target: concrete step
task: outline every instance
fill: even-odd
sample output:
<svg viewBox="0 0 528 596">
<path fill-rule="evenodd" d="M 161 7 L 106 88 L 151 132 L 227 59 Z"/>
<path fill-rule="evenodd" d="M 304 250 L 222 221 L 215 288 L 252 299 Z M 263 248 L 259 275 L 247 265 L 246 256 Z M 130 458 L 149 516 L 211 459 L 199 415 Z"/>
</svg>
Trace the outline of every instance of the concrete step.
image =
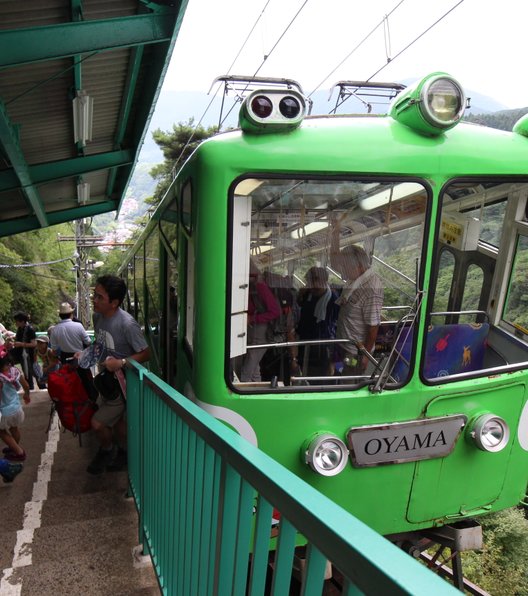
<svg viewBox="0 0 528 596">
<path fill-rule="evenodd" d="M 11 485 L 0 482 L 0 512 L 2 523 L 0 530 L 3 547 L 0 551 L 0 562 L 3 573 L 0 585 L 0 595 L 5 596 L 16 595 L 68 594 L 152 596 L 160 594 L 156 577 L 151 565 L 140 564 L 133 557 L 132 551 L 138 544 L 137 525 L 138 519 L 133 499 L 125 499 L 128 483 L 127 472 L 108 472 L 98 477 L 86 473 L 86 467 L 98 449 L 97 440 L 89 432 L 82 436 L 83 447 L 79 447 L 78 438 L 68 432 L 64 433 L 52 429 L 49 442 L 47 432 L 50 407 L 47 391 L 32 392 L 32 403 L 25 407 L 26 419 L 22 428 L 22 443 L 28 454 L 23 471 Z"/>
</svg>

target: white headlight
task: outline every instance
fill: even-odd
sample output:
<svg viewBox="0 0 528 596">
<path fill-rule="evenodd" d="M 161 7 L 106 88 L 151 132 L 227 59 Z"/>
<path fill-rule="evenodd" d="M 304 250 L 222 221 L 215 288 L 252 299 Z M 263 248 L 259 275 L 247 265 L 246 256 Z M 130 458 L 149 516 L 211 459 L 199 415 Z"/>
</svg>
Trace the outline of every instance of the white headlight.
<svg viewBox="0 0 528 596">
<path fill-rule="evenodd" d="M 314 471 L 324 476 L 331 476 L 336 475 L 342 471 L 347 464 L 348 454 L 348 450 L 344 442 L 336 436 L 326 433 L 317 435 L 310 443 L 305 452 L 305 463 L 309 464 Z"/>
<path fill-rule="evenodd" d="M 451 78 L 446 76 L 439 76 L 428 81 L 421 90 L 421 110 L 424 117 L 431 124 L 442 127 L 450 127 L 462 117 L 465 109 L 465 99 L 463 91 L 458 82 Z"/>
<path fill-rule="evenodd" d="M 471 428 L 470 434 L 479 449 L 490 452 L 497 452 L 502 450 L 508 443 L 510 433 L 508 425 L 501 417 L 490 414 L 486 414 L 477 418 Z"/>
</svg>

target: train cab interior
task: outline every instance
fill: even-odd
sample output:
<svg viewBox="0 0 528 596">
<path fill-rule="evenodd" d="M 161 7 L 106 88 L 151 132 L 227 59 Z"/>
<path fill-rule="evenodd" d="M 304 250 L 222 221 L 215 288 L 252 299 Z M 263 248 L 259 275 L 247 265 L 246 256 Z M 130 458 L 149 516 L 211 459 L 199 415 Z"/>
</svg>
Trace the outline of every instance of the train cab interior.
<svg viewBox="0 0 528 596">
<path fill-rule="evenodd" d="M 236 183 L 232 198 L 233 254 L 245 258 L 231 258 L 230 381 L 236 391 L 334 390 L 368 385 L 374 391 L 402 386 L 417 370 L 424 383 L 436 383 L 477 375 L 490 370 L 510 370 L 528 361 L 528 230 L 527 207 L 528 181 L 467 178 L 446 183 L 436 199 L 425 181 L 416 178 L 392 179 L 377 177 L 350 179 L 268 177 L 264 179 L 246 178 Z M 359 355 L 365 352 L 361 343 L 336 332 L 340 297 L 351 284 L 333 264 L 333 242 L 337 235 L 341 252 L 352 245 L 360 247 L 368 257 L 370 270 L 382 280 L 383 292 L 381 319 L 367 369 L 362 374 L 346 375 L 346 342 L 355 342 Z M 255 283 L 268 287 L 275 299 L 281 313 L 259 325 L 266 306 L 256 294 Z M 305 325 L 306 309 L 311 314 L 312 325 Z M 248 369 L 248 361 L 258 364 Z"/>
</svg>

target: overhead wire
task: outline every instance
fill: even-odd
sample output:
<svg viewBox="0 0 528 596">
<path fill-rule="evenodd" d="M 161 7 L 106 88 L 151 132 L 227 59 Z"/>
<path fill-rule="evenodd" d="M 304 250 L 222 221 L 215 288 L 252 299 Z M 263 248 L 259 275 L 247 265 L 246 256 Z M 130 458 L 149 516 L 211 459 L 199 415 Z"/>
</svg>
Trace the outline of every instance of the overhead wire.
<svg viewBox="0 0 528 596">
<path fill-rule="evenodd" d="M 192 133 L 176 161 L 171 171 L 171 177 L 174 178 L 177 171 L 177 168 L 186 150 L 194 138 L 195 132 L 202 122 L 215 100 L 221 87 L 219 85 L 216 91 L 194 128 Z M 271 1 L 272 0 L 267 0 L 265 4 L 237 53 L 226 74 L 230 74 L 231 70 L 242 52 L 260 20 L 263 16 Z M 275 48 L 280 38 L 264 60 L 265 61 Z M 219 131 L 225 120 L 225 117 L 219 124 Z M 262 64 L 261 64 L 254 75 L 262 68 Z M 307 2 L 309 0 L 305 0 L 301 10 Z M 233 108 L 231 108 L 226 117 L 229 115 Z M 287 26 L 287 30 L 291 24 Z"/>
<path fill-rule="evenodd" d="M 426 34 L 438 24 L 460 5 L 464 2 L 464 0 L 460 0 L 455 4 L 451 8 L 413 40 L 408 44 L 393 57 L 390 62 L 386 63 L 370 76 L 366 81 L 370 81 L 372 78 L 378 74 L 392 62 L 413 45 Z"/>
<path fill-rule="evenodd" d="M 387 21 L 388 17 L 392 15 L 406 0 L 400 0 L 392 9 L 388 14 L 384 15 L 383 19 L 368 32 L 356 45 L 338 64 L 310 93 L 307 97 L 311 97 L 337 70 L 360 48 L 381 26 L 384 26 Z"/>
<path fill-rule="evenodd" d="M 271 55 L 278 45 L 295 21 L 299 15 L 306 5 L 309 0 L 305 0 L 297 12 L 283 31 L 268 53 L 264 55 L 263 61 L 257 69 L 252 76 L 256 77 L 258 73 Z M 237 103 L 238 99 L 231 107 L 224 118 L 221 121 L 219 125 L 219 130 L 233 110 Z M 246 90 L 248 86 L 246 84 L 246 88 L 242 92 L 242 93 Z"/>
</svg>

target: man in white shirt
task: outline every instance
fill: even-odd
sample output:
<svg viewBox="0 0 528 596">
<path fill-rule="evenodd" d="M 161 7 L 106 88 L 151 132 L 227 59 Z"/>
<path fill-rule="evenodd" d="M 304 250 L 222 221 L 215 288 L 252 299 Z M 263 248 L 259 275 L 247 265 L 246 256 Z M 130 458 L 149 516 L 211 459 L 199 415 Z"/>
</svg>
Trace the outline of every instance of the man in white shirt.
<svg viewBox="0 0 528 596">
<path fill-rule="evenodd" d="M 383 302 L 383 284 L 380 277 L 370 268 L 370 260 L 364 249 L 357 245 L 349 245 L 340 250 L 340 229 L 338 223 L 332 228 L 331 247 L 331 263 L 333 268 L 339 272 L 345 281 L 342 292 L 336 303 L 339 307 L 336 336 L 339 339 L 347 339 L 351 342 L 340 345 L 344 352 L 344 375 L 359 375 L 364 374 L 369 360 L 366 355 L 358 356 L 358 347 L 360 346 L 369 353 L 373 352 L 377 333 L 381 318 L 381 310 Z"/>
</svg>

